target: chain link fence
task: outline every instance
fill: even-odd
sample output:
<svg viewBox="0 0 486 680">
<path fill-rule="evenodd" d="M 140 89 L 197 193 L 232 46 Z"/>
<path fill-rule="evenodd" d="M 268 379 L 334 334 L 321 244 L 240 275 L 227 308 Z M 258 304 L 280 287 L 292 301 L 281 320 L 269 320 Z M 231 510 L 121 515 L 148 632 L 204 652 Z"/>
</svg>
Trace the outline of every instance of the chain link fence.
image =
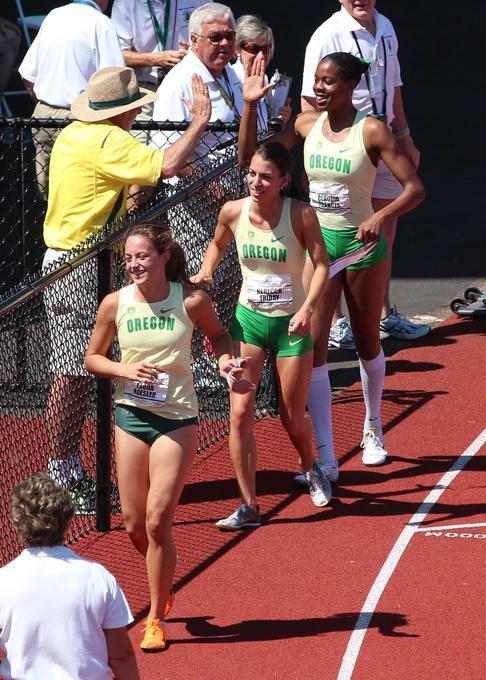
<svg viewBox="0 0 486 680">
<path fill-rule="evenodd" d="M 0 296 L 0 469 L 3 489 L 0 498 L 0 564 L 6 563 L 21 549 L 8 519 L 9 493 L 14 485 L 33 471 L 46 471 L 77 493 L 77 511 L 67 539 L 75 540 L 93 528 L 109 529 L 110 514 L 119 511 L 116 487 L 116 469 L 111 453 L 113 446 L 112 405 L 113 382 L 88 376 L 82 368 L 82 357 L 93 325 L 97 304 L 111 288 L 116 289 L 128 282 L 120 249 L 127 228 L 139 221 L 156 220 L 169 227 L 186 252 L 189 275 L 198 271 L 204 252 L 214 232 L 218 212 L 224 202 L 246 195 L 246 184 L 237 163 L 234 144 L 204 158 L 191 173 L 176 183 L 161 183 L 150 202 L 138 213 L 111 224 L 83 245 L 41 271 L 40 264 L 45 248 L 42 242 L 43 206 L 36 183 L 33 146 L 28 133 L 33 128 L 15 121 L 7 130 L 11 136 L 1 160 L 4 164 L 10 155 L 10 182 L 15 188 L 8 194 L 3 193 L 2 220 L 15 217 L 14 227 L 2 229 L 2 270 L 9 266 L 9 292 Z M 202 333 L 196 329 L 193 338 L 192 356 L 194 381 L 200 408 L 199 439 L 200 451 L 222 438 L 228 431 L 229 401 L 226 383 L 220 378 L 211 349 Z M 241 279 L 235 246 L 231 244 L 208 292 L 225 327 L 229 327 L 238 295 Z M 257 418 L 276 410 L 273 374 L 267 361 L 257 400 Z M 5 251 L 23 254 L 24 261 L 19 263 L 14 254 L 8 262 Z M 24 154 L 21 166 L 11 146 Z M 12 287 L 13 276 L 23 277 L 21 282 Z M 113 357 L 118 357 L 118 348 L 113 346 Z M 3 168 L 1 182 L 7 181 Z"/>
<path fill-rule="evenodd" d="M 69 119 L 10 119 L 0 118 L 0 295 L 4 295 L 31 273 L 39 270 L 45 250 L 42 234 L 47 205 L 49 160 L 53 145 L 61 130 L 73 121 Z M 191 166 L 196 166 L 204 173 L 206 167 L 219 158 L 223 158 L 226 150 L 233 145 L 238 129 L 236 124 L 217 123 L 210 124 L 190 160 Z M 157 148 L 164 148 L 177 140 L 188 126 L 185 122 L 134 122 L 132 132 L 134 137 Z"/>
</svg>

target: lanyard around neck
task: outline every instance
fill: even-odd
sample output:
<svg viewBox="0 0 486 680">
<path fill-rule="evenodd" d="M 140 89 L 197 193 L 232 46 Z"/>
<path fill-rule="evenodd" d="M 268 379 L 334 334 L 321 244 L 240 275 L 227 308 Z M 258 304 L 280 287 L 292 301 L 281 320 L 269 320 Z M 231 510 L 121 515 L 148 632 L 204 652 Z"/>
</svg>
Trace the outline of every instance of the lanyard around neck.
<svg viewBox="0 0 486 680">
<path fill-rule="evenodd" d="M 95 9 L 100 12 L 102 11 L 99 5 L 93 0 L 73 0 L 73 4 L 83 4 L 91 7 Z"/>
<path fill-rule="evenodd" d="M 378 112 L 375 100 L 371 94 L 369 75 L 368 71 L 364 74 L 369 92 L 374 116 L 382 115 L 380 116 L 386 115 L 386 105 L 387 95 L 386 84 L 387 64 L 387 60 L 386 47 L 383 35 L 381 39 L 383 49 L 384 59 L 384 85 L 383 92 L 384 96 L 383 101 L 382 113 L 378 115 Z M 364 56 L 358 41 L 355 31 L 351 31 L 361 58 L 364 59 Z"/>
<path fill-rule="evenodd" d="M 165 0 L 164 17 L 164 30 L 162 30 L 155 14 L 152 0 L 146 0 L 149 11 L 154 28 L 161 50 L 165 50 L 167 45 L 168 29 L 170 10 L 170 0 Z"/>
<path fill-rule="evenodd" d="M 214 80 L 215 84 L 227 106 L 232 110 L 237 120 L 241 117 L 235 105 L 235 97 L 227 74 L 225 68 L 222 73 L 223 78 L 228 91 L 225 88 L 221 82 L 216 78 Z"/>
</svg>

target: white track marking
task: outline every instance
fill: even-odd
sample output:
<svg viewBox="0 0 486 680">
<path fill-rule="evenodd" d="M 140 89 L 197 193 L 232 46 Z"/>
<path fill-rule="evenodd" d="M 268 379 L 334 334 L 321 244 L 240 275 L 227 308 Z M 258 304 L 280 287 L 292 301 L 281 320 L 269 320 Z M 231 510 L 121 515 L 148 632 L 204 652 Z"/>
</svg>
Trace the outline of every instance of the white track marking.
<svg viewBox="0 0 486 680">
<path fill-rule="evenodd" d="M 443 493 L 459 473 L 486 442 L 486 429 L 484 429 L 465 451 L 457 458 L 451 467 L 443 476 L 421 504 L 418 510 L 412 517 L 403 529 L 380 571 L 365 601 L 352 634 L 348 643 L 338 675 L 337 680 L 349 680 L 352 676 L 363 641 L 375 610 L 384 590 L 408 544 L 420 525 Z"/>
<path fill-rule="evenodd" d="M 480 522 L 482 523 L 464 524 L 450 525 L 442 526 L 438 526 L 432 525 L 427 527 L 417 528 L 416 532 L 441 531 L 457 529 L 469 528 L 482 527 L 486 526 L 486 522 Z"/>
</svg>

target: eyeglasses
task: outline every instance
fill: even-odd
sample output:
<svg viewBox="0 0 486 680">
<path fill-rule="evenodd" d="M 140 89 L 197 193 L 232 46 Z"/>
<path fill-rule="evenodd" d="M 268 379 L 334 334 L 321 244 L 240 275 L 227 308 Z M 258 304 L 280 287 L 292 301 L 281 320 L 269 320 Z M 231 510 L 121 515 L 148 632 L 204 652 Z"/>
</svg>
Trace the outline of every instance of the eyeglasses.
<svg viewBox="0 0 486 680">
<path fill-rule="evenodd" d="M 241 48 L 246 51 L 250 53 L 255 55 L 261 52 L 270 52 L 270 45 L 260 45 L 256 43 L 250 42 L 241 42 Z"/>
<path fill-rule="evenodd" d="M 225 32 L 218 32 L 212 33 L 206 36 L 201 34 L 193 34 L 199 37 L 204 38 L 212 45 L 217 45 L 225 40 L 232 43 L 235 39 L 236 33 L 235 31 L 227 31 Z"/>
</svg>

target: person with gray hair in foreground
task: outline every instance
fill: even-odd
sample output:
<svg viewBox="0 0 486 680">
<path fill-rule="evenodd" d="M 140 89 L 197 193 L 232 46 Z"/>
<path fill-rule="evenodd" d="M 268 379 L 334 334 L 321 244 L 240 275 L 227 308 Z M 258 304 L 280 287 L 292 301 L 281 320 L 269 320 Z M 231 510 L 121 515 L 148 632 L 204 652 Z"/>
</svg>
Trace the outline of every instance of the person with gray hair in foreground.
<svg viewBox="0 0 486 680">
<path fill-rule="evenodd" d="M 0 676 L 5 679 L 39 680 L 43 678 L 67 678 L 74 680 L 106 680 L 112 677 L 111 670 L 118 680 L 139 680 L 139 674 L 132 646 L 125 626 L 134 621 L 124 595 L 113 576 L 102 565 L 82 558 L 64 545 L 67 530 L 74 513 L 74 505 L 69 492 L 44 473 L 36 472 L 15 487 L 11 496 L 10 518 L 25 549 L 18 557 L 0 570 L 0 646 L 6 653 L 0 665 Z"/>
</svg>

